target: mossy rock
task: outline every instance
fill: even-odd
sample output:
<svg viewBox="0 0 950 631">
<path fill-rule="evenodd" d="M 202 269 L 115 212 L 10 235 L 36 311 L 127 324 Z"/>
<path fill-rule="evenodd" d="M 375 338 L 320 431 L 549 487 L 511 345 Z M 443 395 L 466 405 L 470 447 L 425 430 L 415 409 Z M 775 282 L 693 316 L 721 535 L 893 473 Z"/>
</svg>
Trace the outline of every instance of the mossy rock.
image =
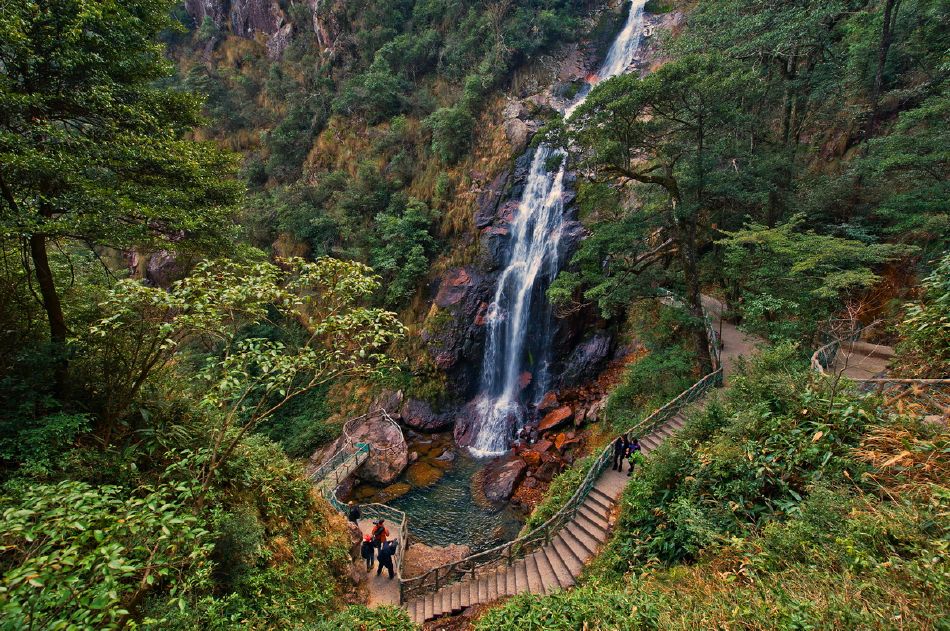
<svg viewBox="0 0 950 631">
<path fill-rule="evenodd" d="M 377 501 L 383 503 L 391 501 L 408 493 L 412 489 L 411 485 L 405 482 L 398 482 L 386 487 L 380 491 Z"/>
<path fill-rule="evenodd" d="M 415 487 L 423 487 L 428 486 L 436 482 L 443 474 L 443 470 L 428 463 L 419 461 L 411 465 L 407 471 L 407 478 L 410 484 Z"/>
</svg>

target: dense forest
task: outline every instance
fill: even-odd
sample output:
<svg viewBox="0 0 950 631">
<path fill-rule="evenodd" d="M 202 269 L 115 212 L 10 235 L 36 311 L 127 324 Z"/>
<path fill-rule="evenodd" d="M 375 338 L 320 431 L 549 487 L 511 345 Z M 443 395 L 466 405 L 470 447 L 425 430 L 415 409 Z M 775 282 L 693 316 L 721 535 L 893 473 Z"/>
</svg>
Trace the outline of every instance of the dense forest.
<svg viewBox="0 0 950 631">
<path fill-rule="evenodd" d="M 584 443 L 587 455 L 714 369 L 702 296 L 715 296 L 728 307 L 725 316 L 762 345 L 724 389 L 689 414 L 684 431 L 654 451 L 623 493 L 609 541 L 574 589 L 513 598 L 457 624 L 476 629 L 795 628 L 945 628 L 950 607 L 950 467 L 946 400 L 937 416 L 908 400 L 859 391 L 808 366 L 815 347 L 871 323 L 879 341 L 897 349 L 889 374 L 906 379 L 950 378 L 950 6 L 941 0 L 649 0 L 645 14 L 663 27 L 645 45 L 636 70 L 599 83 L 568 117 L 556 103 L 576 96 L 624 22 L 629 2 L 549 0 L 327 0 L 321 1 L 11 0 L 0 9 L 0 627 L 6 629 L 411 629 L 402 609 L 363 607 L 344 518 L 314 489 L 303 459 L 340 436 L 343 421 L 393 390 L 451 416 L 470 398 L 477 345 L 467 321 L 484 317 L 438 302 L 452 279 L 498 275 L 490 256 L 498 226 L 479 218 L 489 200 L 499 215 L 522 159 L 542 144 L 557 149 L 546 170 L 568 166 L 580 235 L 546 294 L 565 329 L 563 356 L 601 333 L 638 351 L 627 356 Z M 527 525 L 539 525 L 574 491 L 591 459 L 579 457 L 551 485 Z M 661 287 L 683 299 L 658 307 Z"/>
</svg>

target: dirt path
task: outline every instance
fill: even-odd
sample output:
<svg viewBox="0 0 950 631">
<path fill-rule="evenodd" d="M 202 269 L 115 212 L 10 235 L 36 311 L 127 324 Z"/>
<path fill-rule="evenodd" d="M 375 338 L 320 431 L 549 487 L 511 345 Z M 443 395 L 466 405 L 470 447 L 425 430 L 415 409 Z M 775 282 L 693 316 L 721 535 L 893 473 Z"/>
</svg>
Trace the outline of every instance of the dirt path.
<svg viewBox="0 0 950 631">
<path fill-rule="evenodd" d="M 381 574 L 377 576 L 378 563 L 374 563 L 373 569 L 369 573 L 365 573 L 365 561 L 358 559 L 357 564 L 359 571 L 366 574 L 367 589 L 369 594 L 367 605 L 373 607 L 384 605 L 398 606 L 400 601 L 400 586 L 398 577 L 392 579 L 388 579 L 388 572 L 384 569 Z M 365 519 L 359 521 L 359 527 L 364 534 L 370 533 L 374 525 L 371 520 Z M 401 554 L 403 542 L 399 541 L 399 554 Z"/>
</svg>

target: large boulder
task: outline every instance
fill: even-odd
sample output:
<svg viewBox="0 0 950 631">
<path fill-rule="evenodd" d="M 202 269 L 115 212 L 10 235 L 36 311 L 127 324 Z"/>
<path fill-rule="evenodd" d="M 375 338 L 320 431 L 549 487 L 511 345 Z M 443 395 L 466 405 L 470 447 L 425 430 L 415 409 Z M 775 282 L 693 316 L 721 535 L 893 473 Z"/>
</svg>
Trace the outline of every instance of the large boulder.
<svg viewBox="0 0 950 631">
<path fill-rule="evenodd" d="M 467 399 L 473 395 L 478 385 L 480 364 L 484 341 L 485 320 L 484 316 L 492 290 L 493 282 L 471 267 L 449 269 L 434 288 L 433 306 L 426 320 L 422 333 L 422 338 L 435 365 L 447 374 L 448 378 L 459 398 Z"/>
<path fill-rule="evenodd" d="M 409 462 L 409 452 L 406 440 L 398 426 L 381 416 L 371 416 L 349 428 L 349 439 L 355 442 L 364 442 L 370 445 L 370 455 L 366 462 L 355 473 L 360 479 L 389 485 L 405 470 Z M 329 445 L 316 451 L 310 459 L 312 466 L 319 466 L 345 445 L 348 438 L 344 435 Z"/>
<path fill-rule="evenodd" d="M 596 377 L 604 365 L 610 354 L 612 343 L 612 337 L 604 332 L 598 332 L 576 347 L 567 360 L 561 376 L 560 384 L 562 388 L 572 387 Z"/>
<path fill-rule="evenodd" d="M 401 412 L 402 420 L 404 424 L 413 429 L 425 432 L 434 432 L 441 431 L 452 425 L 454 419 L 451 414 L 439 414 L 434 412 L 428 403 L 417 399 L 409 399 L 403 406 Z"/>
<path fill-rule="evenodd" d="M 507 501 L 513 494 L 517 486 L 525 476 L 527 465 L 521 458 L 514 456 L 508 456 L 494 460 L 483 469 L 481 476 L 482 491 L 487 499 L 492 502 Z"/>
<path fill-rule="evenodd" d="M 570 420 L 573 416 L 573 409 L 569 406 L 563 406 L 553 410 L 545 415 L 538 424 L 538 431 L 545 431 L 556 427 Z"/>
</svg>

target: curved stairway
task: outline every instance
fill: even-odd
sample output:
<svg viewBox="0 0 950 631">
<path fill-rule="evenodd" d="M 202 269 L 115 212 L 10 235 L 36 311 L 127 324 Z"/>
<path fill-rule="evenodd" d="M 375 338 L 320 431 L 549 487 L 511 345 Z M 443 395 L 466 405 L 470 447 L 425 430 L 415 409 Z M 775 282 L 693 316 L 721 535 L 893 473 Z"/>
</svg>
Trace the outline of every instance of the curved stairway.
<svg viewBox="0 0 950 631">
<path fill-rule="evenodd" d="M 547 545 L 524 558 L 474 577 L 452 583 L 431 594 L 420 596 L 402 605 L 417 625 L 440 616 L 457 613 L 469 606 L 490 602 L 524 592 L 543 594 L 573 586 L 584 566 L 598 551 L 608 537 L 611 521 L 611 513 L 629 478 L 627 474 L 608 469 L 600 476 L 574 519 L 559 530 Z M 678 413 L 639 440 L 643 453 L 648 454 L 683 426 L 682 416 Z"/>
</svg>

